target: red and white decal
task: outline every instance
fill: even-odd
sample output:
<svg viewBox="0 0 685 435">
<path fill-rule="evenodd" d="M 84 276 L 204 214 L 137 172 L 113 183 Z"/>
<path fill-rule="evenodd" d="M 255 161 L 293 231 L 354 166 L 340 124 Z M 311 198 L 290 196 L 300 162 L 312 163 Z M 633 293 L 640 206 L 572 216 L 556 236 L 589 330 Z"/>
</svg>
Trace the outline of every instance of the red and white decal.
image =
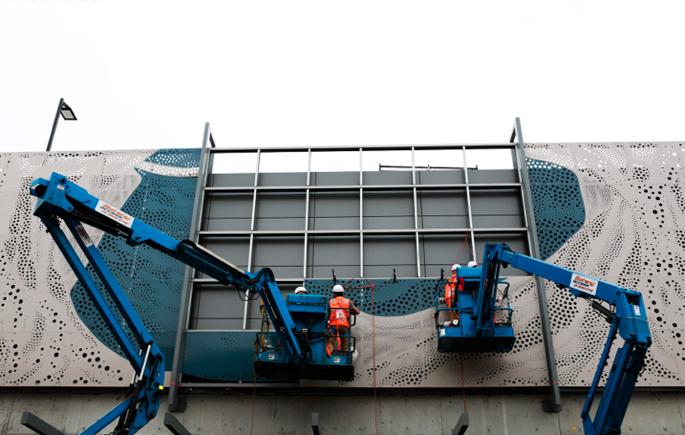
<svg viewBox="0 0 685 435">
<path fill-rule="evenodd" d="M 132 226 L 134 219 L 133 217 L 111 205 L 99 199 L 95 209 L 99 213 L 129 228 Z"/>
<path fill-rule="evenodd" d="M 597 280 L 581 275 L 573 273 L 571 279 L 569 287 L 589 294 L 594 296 L 596 293 L 598 282 Z"/>
</svg>

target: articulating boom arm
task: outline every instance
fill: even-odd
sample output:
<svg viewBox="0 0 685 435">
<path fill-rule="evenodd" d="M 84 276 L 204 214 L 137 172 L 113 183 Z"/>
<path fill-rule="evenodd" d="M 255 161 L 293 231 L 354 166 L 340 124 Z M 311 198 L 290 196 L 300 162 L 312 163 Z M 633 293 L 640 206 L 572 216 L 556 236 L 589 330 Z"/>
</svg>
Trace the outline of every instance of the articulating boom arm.
<svg viewBox="0 0 685 435">
<path fill-rule="evenodd" d="M 602 355 L 581 413 L 585 434 L 592 435 L 619 434 L 622 421 L 639 374 L 643 367 L 647 350 L 651 343 L 651 337 L 643 299 L 640 292 L 622 288 L 616 285 L 566 269 L 562 267 L 511 251 L 506 244 L 486 244 L 483 257 L 482 272 L 478 303 L 478 325 L 485 325 L 486 315 L 492 311 L 501 266 L 510 266 L 544 278 L 568 289 L 574 296 L 592 300 L 593 307 L 606 317 L 610 324 L 609 336 L 605 344 Z M 616 353 L 604 390 L 593 421 L 589 414 L 602 373 L 617 333 L 623 338 L 624 344 Z M 611 309 L 601 305 L 598 301 L 609 303 Z"/>
<path fill-rule="evenodd" d="M 37 179 L 32 184 L 30 193 L 38 198 L 34 212 L 42 221 L 86 290 L 136 372 L 129 397 L 83 433 L 96 434 L 119 416 L 116 434 L 135 433 L 156 415 L 163 390 L 164 362 L 163 354 L 146 328 L 85 230 L 82 222 L 124 239 L 131 246 L 146 244 L 214 278 L 222 284 L 230 285 L 250 295 L 259 294 L 276 330 L 283 336 L 293 355 L 301 359 L 305 356 L 295 325 L 270 269 L 262 269 L 255 273 L 247 272 L 189 240 L 179 241 L 93 196 L 61 174 L 52 173 L 49 180 Z M 111 296 L 134 338 L 127 334 L 96 284 L 94 278 L 79 258 L 74 248 L 60 227 L 59 219 L 63 220 L 100 280 Z"/>
</svg>

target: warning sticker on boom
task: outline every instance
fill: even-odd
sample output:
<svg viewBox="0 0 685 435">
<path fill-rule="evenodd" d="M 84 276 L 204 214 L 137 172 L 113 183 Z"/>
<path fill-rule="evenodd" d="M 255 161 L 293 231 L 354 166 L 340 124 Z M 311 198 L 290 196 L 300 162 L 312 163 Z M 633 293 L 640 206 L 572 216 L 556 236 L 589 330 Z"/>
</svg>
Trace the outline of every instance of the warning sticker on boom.
<svg viewBox="0 0 685 435">
<path fill-rule="evenodd" d="M 598 284 L 598 281 L 591 278 L 573 273 L 571 279 L 569 287 L 595 296 Z"/>
<path fill-rule="evenodd" d="M 98 200 L 95 210 L 101 214 L 129 228 L 131 228 L 134 218 L 126 213 L 112 206 L 101 200 Z"/>
</svg>

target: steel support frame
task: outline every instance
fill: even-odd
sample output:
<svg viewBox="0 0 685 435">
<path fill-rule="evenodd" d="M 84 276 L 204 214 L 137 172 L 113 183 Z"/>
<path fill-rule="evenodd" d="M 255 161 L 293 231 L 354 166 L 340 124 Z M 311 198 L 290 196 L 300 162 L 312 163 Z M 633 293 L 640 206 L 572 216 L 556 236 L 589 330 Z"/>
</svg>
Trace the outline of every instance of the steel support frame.
<svg viewBox="0 0 685 435">
<path fill-rule="evenodd" d="M 474 228 L 471 204 L 471 191 L 512 188 L 522 191 L 523 187 L 519 176 L 519 182 L 483 183 L 470 183 L 467 171 L 467 149 L 507 149 L 516 150 L 516 143 L 497 144 L 397 145 L 312 147 L 275 147 L 206 149 L 210 156 L 216 153 L 256 153 L 256 164 L 254 180 L 251 186 L 207 186 L 207 180 L 211 166 L 205 165 L 201 188 L 202 200 L 194 210 L 194 215 L 203 216 L 204 199 L 208 196 L 246 192 L 252 193 L 252 206 L 249 231 L 210 231 L 198 229 L 193 236 L 200 241 L 208 239 L 228 237 L 249 237 L 248 270 L 252 269 L 254 260 L 255 238 L 262 236 L 303 236 L 303 278 L 309 278 L 307 269 L 311 235 L 333 235 L 359 237 L 359 277 L 338 277 L 338 279 L 354 279 L 365 277 L 364 264 L 364 236 L 369 235 L 414 235 L 416 262 L 416 276 L 411 278 L 440 278 L 423 276 L 421 268 L 421 234 L 462 234 L 469 238 L 471 249 L 470 256 L 478 261 L 475 243 L 476 233 L 519 233 L 528 232 L 528 226 L 512 228 Z M 310 229 L 311 191 L 351 191 L 359 190 L 359 229 L 343 230 L 322 230 Z M 468 228 L 420 228 L 418 212 L 418 192 L 426 190 L 465 190 L 468 213 Z M 302 192 L 305 197 L 305 220 L 303 230 L 260 230 L 256 228 L 256 210 L 258 193 L 271 191 Z M 412 194 L 414 216 L 412 228 L 380 229 L 364 229 L 364 192 L 405 190 Z M 406 150 L 411 152 L 411 162 L 412 184 L 364 185 L 363 154 L 367 151 L 387 150 L 392 151 Z M 315 185 L 312 175 L 312 151 L 352 151 L 359 152 L 359 184 L 331 186 Z M 462 151 L 464 163 L 464 183 L 420 184 L 416 170 L 416 150 L 454 149 Z M 259 184 L 261 156 L 263 152 L 301 152 L 307 154 L 307 172 L 305 185 L 281 186 L 265 186 Z M 186 332 L 189 320 L 191 295 L 187 295 L 189 303 L 183 307 L 183 322 L 179 324 Z M 191 277 L 189 291 L 193 290 L 192 284 L 215 285 L 215 281 L 210 278 L 195 278 Z M 249 309 L 247 301 L 243 311 L 242 331 L 247 329 Z M 302 282 L 300 278 L 279 279 L 279 283 L 296 285 Z M 181 365 L 173 374 L 174 378 L 180 377 Z M 374 277 L 371 279 L 387 279 L 390 277 Z"/>
<path fill-rule="evenodd" d="M 522 132 L 520 118 L 516 117 L 510 141 L 515 144 L 515 151 L 519 180 L 522 186 L 521 190 L 525 224 L 529 229 L 528 233 L 530 252 L 532 257 L 540 259 L 540 253 L 534 211 L 534 207 L 525 153 L 525 145 Z M 547 299 L 544 280 L 536 275 L 534 279 L 536 283 L 543 341 L 548 375 L 551 392 L 551 398 L 543 404 L 543 409 L 547 412 L 561 412 L 561 400 L 558 376 L 556 366 L 553 340 L 550 326 Z"/>
<path fill-rule="evenodd" d="M 473 224 L 473 216 L 471 202 L 470 186 L 468 174 L 467 155 L 465 147 L 462 147 L 463 158 L 464 172 L 464 177 L 466 194 L 467 208 L 468 219 L 471 250 L 471 256 L 473 261 L 478 261 L 477 256 L 475 244 L 475 232 Z"/>
<path fill-rule="evenodd" d="M 248 272 L 252 271 L 255 233 L 256 212 L 256 208 L 258 192 L 259 178 L 261 159 L 261 151 L 258 149 L 256 156 L 256 166 L 254 174 L 253 187 L 253 191 L 250 222 L 250 228 L 248 254 L 247 269 Z M 244 304 L 242 330 L 247 330 L 247 323 L 249 308 L 250 298 L 246 297 Z"/>
<path fill-rule="evenodd" d="M 181 382 L 185 344 L 185 333 L 188 326 L 194 278 L 194 269 L 186 265 L 184 275 L 184 282 L 181 293 L 178 316 L 171 376 L 168 401 L 168 408 L 170 412 L 182 412 L 185 406 L 180 399 L 178 386 Z M 209 123 L 205 123 L 199 161 L 197 178 L 190 229 L 188 239 L 197 242 L 202 224 L 202 215 L 204 208 L 204 193 L 207 183 L 211 159 L 210 147 L 215 147 Z"/>
</svg>

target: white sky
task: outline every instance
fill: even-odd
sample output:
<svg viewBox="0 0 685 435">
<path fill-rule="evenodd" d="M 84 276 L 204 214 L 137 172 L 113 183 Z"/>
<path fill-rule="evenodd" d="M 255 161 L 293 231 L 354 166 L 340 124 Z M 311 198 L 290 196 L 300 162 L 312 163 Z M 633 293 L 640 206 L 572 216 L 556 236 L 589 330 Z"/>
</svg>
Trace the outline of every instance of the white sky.
<svg viewBox="0 0 685 435">
<path fill-rule="evenodd" d="M 449 1 L 328 1 L 158 2 L 132 2 L 117 0 L 14 0 L 0 3 L 0 151 L 42 151 L 46 145 L 58 99 L 63 96 L 80 118 L 75 122 L 60 121 L 53 148 L 57 150 L 148 148 L 200 145 L 204 121 L 210 121 L 219 147 L 252 146 L 506 142 L 515 116 L 522 117 L 525 141 L 685 140 L 685 3 L 654 1 Z"/>
</svg>

